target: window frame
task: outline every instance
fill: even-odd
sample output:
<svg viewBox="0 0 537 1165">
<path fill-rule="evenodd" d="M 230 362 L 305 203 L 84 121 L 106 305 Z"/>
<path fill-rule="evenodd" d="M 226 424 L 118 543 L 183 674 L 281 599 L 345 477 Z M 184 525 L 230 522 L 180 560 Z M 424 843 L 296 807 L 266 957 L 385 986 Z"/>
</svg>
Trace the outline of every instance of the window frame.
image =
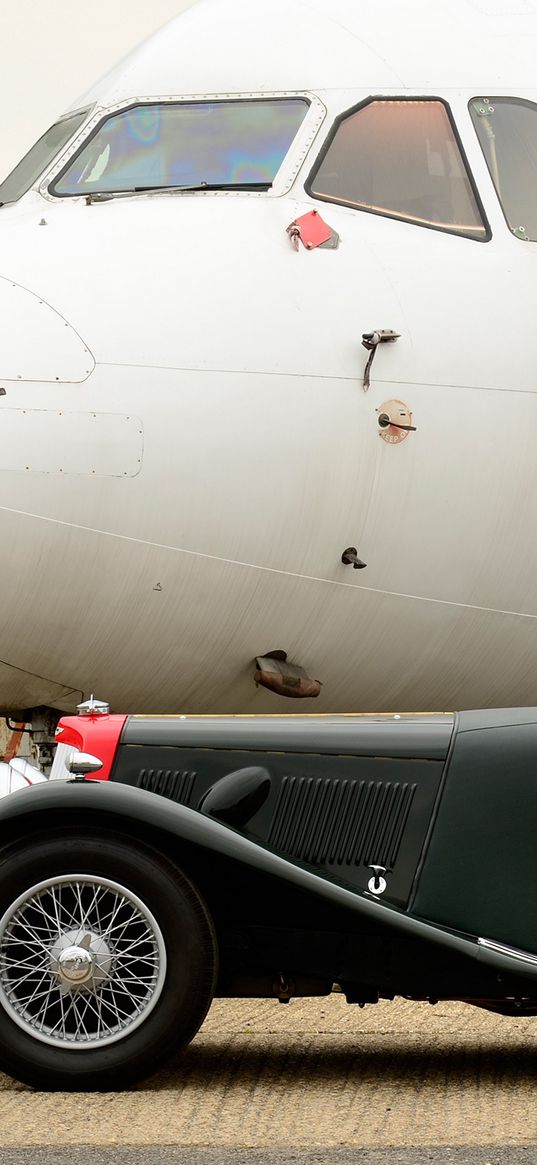
<svg viewBox="0 0 537 1165">
<path fill-rule="evenodd" d="M 472 106 L 473 102 L 484 99 L 477 97 L 471 97 L 467 104 L 468 115 L 491 183 L 493 191 L 510 236 L 520 242 L 529 242 L 537 243 L 537 239 L 533 239 L 516 234 L 516 230 L 511 227 L 500 192 L 497 188 L 489 161 L 480 138 L 472 113 Z M 498 96 L 492 96 L 488 99 L 492 102 L 497 101 L 509 102 L 514 105 L 525 106 L 532 106 L 537 113 L 537 102 L 529 98 L 511 95 L 502 94 Z"/>
<path fill-rule="evenodd" d="M 77 128 L 55 155 L 56 160 L 46 162 L 44 167 L 21 194 L 15 199 L 0 203 L 0 209 L 16 205 L 32 191 L 40 191 L 45 178 L 50 173 L 51 165 L 59 165 L 59 159 L 64 159 L 68 150 L 70 154 L 73 147 L 84 133 L 90 120 L 94 109 L 94 104 L 87 106 L 82 106 L 75 109 L 71 109 L 59 116 L 30 147 L 5 176 L 3 182 L 7 181 L 50 130 L 78 116 L 82 119 Z"/>
<path fill-rule="evenodd" d="M 279 91 L 275 92 L 261 92 L 196 94 L 162 97 L 141 97 L 122 101 L 107 107 L 98 107 L 93 117 L 86 124 L 83 138 L 72 144 L 72 148 L 50 169 L 41 181 L 40 193 L 50 201 L 56 202 L 62 199 L 86 199 L 90 191 L 82 191 L 78 194 L 56 193 L 54 187 L 78 155 L 111 117 L 142 106 L 153 105 L 229 104 L 256 101 L 269 102 L 295 100 L 304 102 L 307 106 L 304 117 L 273 180 L 272 185 L 267 191 L 230 189 L 225 191 L 226 196 L 267 197 L 278 197 L 290 190 L 326 116 L 326 107 L 316 95 L 308 91 Z M 195 193 L 201 197 L 214 197 L 222 192 L 206 190 Z M 173 194 L 178 192 L 172 188 L 168 193 Z"/>
<path fill-rule="evenodd" d="M 492 232 L 478 187 L 451 108 L 447 100 L 437 95 L 389 95 L 384 93 L 369 96 L 353 106 L 338 114 L 307 177 L 304 187 L 307 194 L 314 200 L 347 207 L 357 212 L 369 214 L 422 229 L 432 230 L 438 233 L 480 243 L 488 243 L 492 238 Z M 353 115 L 360 112 L 369 105 L 377 102 L 416 102 L 439 103 L 444 107 L 481 219 L 484 230 L 483 235 L 468 234 L 432 223 L 417 222 L 412 219 L 385 211 L 372 209 L 341 199 L 319 194 L 312 189 L 313 182 L 343 122 Z"/>
</svg>

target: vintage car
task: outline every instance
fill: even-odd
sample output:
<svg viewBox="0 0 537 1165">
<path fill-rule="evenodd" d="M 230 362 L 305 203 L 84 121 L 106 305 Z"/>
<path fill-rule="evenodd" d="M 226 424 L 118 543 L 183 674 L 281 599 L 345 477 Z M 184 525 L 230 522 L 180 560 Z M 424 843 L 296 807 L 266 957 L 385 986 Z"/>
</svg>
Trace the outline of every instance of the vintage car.
<svg viewBox="0 0 537 1165">
<path fill-rule="evenodd" d="M 286 1004 L 293 996 L 325 996 L 337 985 L 350 1003 L 366 1004 L 397 995 L 426 1001 L 463 1000 L 508 1016 L 537 1014 L 537 933 L 532 919 L 537 895 L 537 709 L 467 711 L 460 714 L 297 716 L 116 716 L 92 699 L 77 717 L 62 718 L 57 733 L 68 761 L 63 777 L 20 790 L 0 800 L 0 1065 L 12 1075 L 43 1089 L 117 1089 L 152 1071 L 197 1033 L 214 996 L 273 997 Z"/>
</svg>

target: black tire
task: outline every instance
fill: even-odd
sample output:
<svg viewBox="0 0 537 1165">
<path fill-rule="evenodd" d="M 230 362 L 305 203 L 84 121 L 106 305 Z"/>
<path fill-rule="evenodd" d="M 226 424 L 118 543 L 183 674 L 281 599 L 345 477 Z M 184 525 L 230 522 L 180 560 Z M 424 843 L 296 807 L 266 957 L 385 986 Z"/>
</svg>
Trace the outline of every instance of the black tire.
<svg viewBox="0 0 537 1165">
<path fill-rule="evenodd" d="M 40 834 L 0 854 L 0 994 L 0 1068 L 22 1081 L 44 1090 L 118 1090 L 158 1069 L 170 1054 L 189 1042 L 201 1027 L 213 997 L 217 967 L 216 939 L 209 913 L 196 889 L 174 865 L 154 850 L 115 833 L 95 830 Z M 59 912 L 61 920 L 57 927 L 46 919 Z M 80 930 L 73 930 L 80 900 Z M 33 937 L 25 948 L 28 921 Z M 87 882 L 68 879 L 76 874 L 88 878 Z M 83 973 L 87 977 L 83 985 L 73 981 Z M 79 1031 L 80 1015 L 87 1036 Z M 36 983 L 35 999 L 29 998 Z"/>
</svg>

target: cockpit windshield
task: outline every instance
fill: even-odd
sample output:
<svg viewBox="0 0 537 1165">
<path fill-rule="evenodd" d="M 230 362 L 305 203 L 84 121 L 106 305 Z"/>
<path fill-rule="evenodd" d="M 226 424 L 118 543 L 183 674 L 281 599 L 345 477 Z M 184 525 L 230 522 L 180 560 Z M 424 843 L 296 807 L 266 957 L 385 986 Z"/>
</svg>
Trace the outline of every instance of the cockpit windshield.
<svg viewBox="0 0 537 1165">
<path fill-rule="evenodd" d="M 51 194 L 66 196 L 168 187 L 197 187 L 210 186 L 269 188 L 308 109 L 309 102 L 302 98 L 261 99 L 148 104 L 133 106 L 105 119 L 50 187 Z"/>
<path fill-rule="evenodd" d="M 486 97 L 473 99 L 470 103 L 470 113 L 499 199 L 510 230 L 517 238 L 527 241 L 537 241 L 537 105 L 527 100 L 510 97 Z"/>
<path fill-rule="evenodd" d="M 16 201 L 25 194 L 76 132 L 88 115 L 88 111 L 84 110 L 63 118 L 49 129 L 35 144 L 0 185 L 0 205 Z"/>
</svg>

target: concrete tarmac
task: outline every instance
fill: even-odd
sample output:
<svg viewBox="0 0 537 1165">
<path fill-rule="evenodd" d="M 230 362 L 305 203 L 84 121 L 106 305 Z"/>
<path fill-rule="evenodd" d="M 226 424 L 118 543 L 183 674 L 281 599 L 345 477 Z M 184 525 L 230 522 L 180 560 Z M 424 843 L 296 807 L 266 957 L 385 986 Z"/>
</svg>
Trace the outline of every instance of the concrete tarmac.
<svg viewBox="0 0 537 1165">
<path fill-rule="evenodd" d="M 366 1165 L 441 1165 L 537 1165 L 537 1109 L 535 1105 L 537 1019 L 509 1019 L 453 1002 L 431 1006 L 400 1001 L 363 1009 L 348 1006 L 340 995 L 322 1000 L 294 1000 L 284 1007 L 276 1001 L 216 1001 L 196 1041 L 160 1073 L 131 1091 L 102 1094 L 39 1093 L 0 1076 L 0 1164 L 10 1165 L 83 1165 L 91 1159 L 92 1165 L 272 1165 Z"/>
<path fill-rule="evenodd" d="M 537 1160 L 537 1149 L 505 1147 L 483 1149 L 472 1147 L 447 1149 L 443 1148 L 364 1150 L 354 1148 L 305 1151 L 295 1150 L 280 1150 L 276 1153 L 263 1150 L 182 1149 L 174 1147 L 114 1149 L 90 1147 L 64 1149 L 26 1149 L 4 1150 L 1 1157 L 2 1165 L 534 1165 Z"/>
</svg>

